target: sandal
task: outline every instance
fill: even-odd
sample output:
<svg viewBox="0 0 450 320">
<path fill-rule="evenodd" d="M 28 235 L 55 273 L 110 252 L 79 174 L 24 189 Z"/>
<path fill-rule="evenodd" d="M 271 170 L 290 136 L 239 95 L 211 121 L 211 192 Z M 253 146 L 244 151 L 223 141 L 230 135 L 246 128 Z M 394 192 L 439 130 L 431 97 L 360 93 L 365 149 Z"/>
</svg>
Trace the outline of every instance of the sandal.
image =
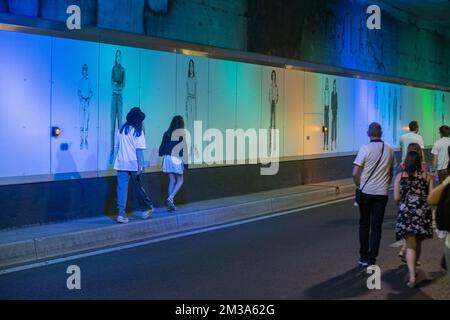
<svg viewBox="0 0 450 320">
<path fill-rule="evenodd" d="M 412 289 L 416 287 L 416 279 L 413 280 L 415 281 L 411 281 L 411 280 L 406 283 L 406 284 L 409 288 L 413 288 Z"/>
<path fill-rule="evenodd" d="M 407 261 L 405 255 L 403 253 L 399 253 L 398 255 L 400 258 L 401 262 L 406 263 L 407 263 Z"/>
</svg>

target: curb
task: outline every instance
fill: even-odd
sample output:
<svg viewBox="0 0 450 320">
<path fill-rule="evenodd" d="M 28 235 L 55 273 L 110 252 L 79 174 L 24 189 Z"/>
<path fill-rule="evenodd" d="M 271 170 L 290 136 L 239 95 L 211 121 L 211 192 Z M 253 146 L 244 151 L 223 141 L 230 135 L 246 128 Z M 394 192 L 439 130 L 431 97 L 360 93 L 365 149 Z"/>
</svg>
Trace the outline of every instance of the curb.
<svg viewBox="0 0 450 320">
<path fill-rule="evenodd" d="M 348 197 L 354 194 L 354 184 L 346 184 L 325 189 L 272 197 L 255 201 L 238 203 L 222 207 L 204 209 L 177 215 L 135 222 L 124 225 L 112 225 L 84 231 L 79 231 L 0 245 L 0 267 L 5 267 L 17 264 L 34 262 L 45 259 L 92 250 L 139 240 L 154 238 L 191 230 L 204 228 L 231 222 L 309 206 L 312 205 Z"/>
</svg>

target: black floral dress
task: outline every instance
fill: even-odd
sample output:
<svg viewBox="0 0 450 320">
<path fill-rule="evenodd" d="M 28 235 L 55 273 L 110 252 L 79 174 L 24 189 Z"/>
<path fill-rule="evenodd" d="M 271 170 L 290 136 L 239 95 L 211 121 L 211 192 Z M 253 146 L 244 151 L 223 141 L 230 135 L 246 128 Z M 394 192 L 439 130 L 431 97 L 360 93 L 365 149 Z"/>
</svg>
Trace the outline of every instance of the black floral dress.
<svg viewBox="0 0 450 320">
<path fill-rule="evenodd" d="M 400 181 L 400 193 L 401 197 L 395 232 L 397 240 L 405 238 L 407 234 L 412 234 L 423 237 L 421 239 L 429 239 L 433 237 L 432 218 L 431 210 L 427 202 L 428 190 L 428 183 L 421 173 L 420 175 L 412 178 L 406 177 L 402 177 Z"/>
</svg>

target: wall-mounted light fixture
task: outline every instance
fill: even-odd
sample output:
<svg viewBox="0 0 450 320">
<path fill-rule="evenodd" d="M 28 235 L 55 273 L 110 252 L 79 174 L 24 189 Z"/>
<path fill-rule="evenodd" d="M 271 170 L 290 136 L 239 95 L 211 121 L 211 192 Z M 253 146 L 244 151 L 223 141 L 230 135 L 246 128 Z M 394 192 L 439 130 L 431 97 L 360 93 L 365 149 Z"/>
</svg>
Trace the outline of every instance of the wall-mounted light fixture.
<svg viewBox="0 0 450 320">
<path fill-rule="evenodd" d="M 57 138 L 61 133 L 61 129 L 58 127 L 52 127 L 51 132 L 52 137 Z"/>
<path fill-rule="evenodd" d="M 324 126 L 322 128 L 322 132 L 324 133 L 328 132 L 328 127 Z"/>
<path fill-rule="evenodd" d="M 179 52 L 184 55 L 197 56 L 204 57 L 208 57 L 208 52 L 198 51 L 186 49 L 179 49 Z"/>
</svg>

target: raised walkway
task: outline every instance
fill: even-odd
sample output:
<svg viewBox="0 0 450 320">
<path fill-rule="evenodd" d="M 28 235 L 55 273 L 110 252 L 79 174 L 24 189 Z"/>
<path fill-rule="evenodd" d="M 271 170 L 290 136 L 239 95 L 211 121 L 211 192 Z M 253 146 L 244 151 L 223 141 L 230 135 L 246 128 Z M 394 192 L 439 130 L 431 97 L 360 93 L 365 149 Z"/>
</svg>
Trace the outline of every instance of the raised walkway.
<svg viewBox="0 0 450 320">
<path fill-rule="evenodd" d="M 152 218 L 145 220 L 137 218 L 131 218 L 128 224 L 117 224 L 114 217 L 102 216 L 104 217 L 75 220 L 65 222 L 26 227 L 14 229 L 0 230 L 0 268 L 10 267 L 17 264 L 29 263 L 90 250 L 108 247 L 129 242 L 159 237 L 223 224 L 317 204 L 350 197 L 354 194 L 354 186 L 351 179 L 346 179 L 282 189 L 192 203 L 179 207 L 176 213 L 170 214 L 162 209 L 156 210 Z"/>
</svg>

